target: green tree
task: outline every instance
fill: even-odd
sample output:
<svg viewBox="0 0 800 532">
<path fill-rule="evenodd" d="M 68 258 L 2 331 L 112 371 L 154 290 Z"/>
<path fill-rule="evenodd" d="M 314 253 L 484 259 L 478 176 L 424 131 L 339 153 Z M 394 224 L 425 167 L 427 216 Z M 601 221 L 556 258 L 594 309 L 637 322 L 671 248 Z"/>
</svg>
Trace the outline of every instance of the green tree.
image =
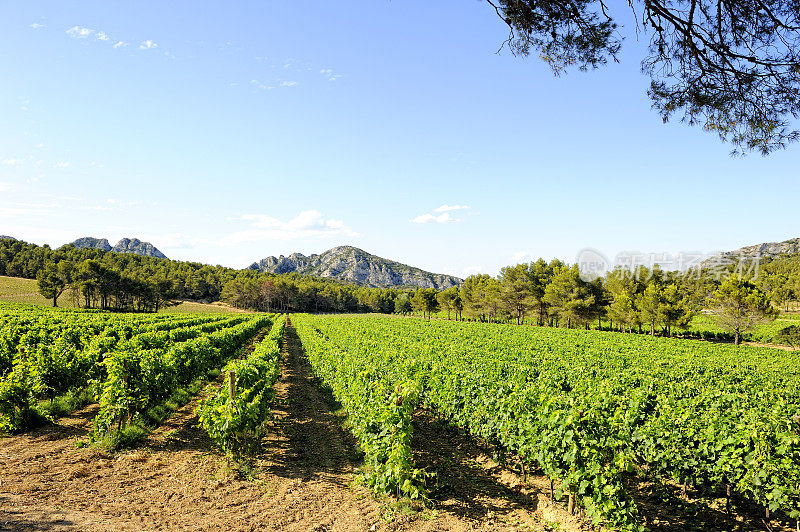
<svg viewBox="0 0 800 532">
<path fill-rule="evenodd" d="M 631 329 L 636 317 L 637 311 L 634 305 L 634 298 L 626 287 L 614 296 L 608 308 L 608 315 L 610 319 L 618 324 L 621 330 L 626 329 L 630 333 Z"/>
<path fill-rule="evenodd" d="M 452 302 L 452 306 L 455 312 L 456 320 L 459 320 L 463 319 L 462 313 L 464 306 L 460 293 L 454 286 L 453 288 L 455 291 L 455 295 Z"/>
<path fill-rule="evenodd" d="M 742 334 L 753 329 L 756 325 L 775 318 L 777 314 L 776 310 L 771 306 L 769 296 L 749 280 L 741 276 L 735 275 L 729 275 L 721 284 L 713 295 L 711 302 L 714 318 L 721 327 L 733 333 L 735 344 L 740 345 Z"/>
<path fill-rule="evenodd" d="M 440 308 L 447 311 L 447 319 L 450 320 L 451 314 L 451 310 L 453 310 L 455 306 L 455 301 L 459 296 L 457 287 L 450 287 L 450 288 L 440 291 L 435 295 Z"/>
<path fill-rule="evenodd" d="M 464 306 L 467 311 L 469 316 L 480 321 L 486 321 L 486 317 L 489 311 L 488 299 L 489 299 L 488 287 L 492 279 L 489 275 L 483 274 L 468 276 L 460 288 L 460 293 Z"/>
<path fill-rule="evenodd" d="M 416 290 L 411 300 L 412 309 L 423 313 L 423 317 L 431 318 L 432 313 L 437 311 L 439 307 L 439 304 L 436 297 L 437 291 L 432 288 L 421 288 Z"/>
<path fill-rule="evenodd" d="M 73 269 L 71 263 L 63 261 L 58 264 L 50 262 L 46 264 L 44 268 L 40 270 L 37 275 L 37 281 L 39 292 L 45 297 L 52 300 L 53 307 L 57 307 L 57 300 L 70 285 L 72 281 L 72 273 Z"/>
<path fill-rule="evenodd" d="M 540 327 L 546 325 L 549 315 L 548 305 L 544 298 L 546 286 L 550 283 L 556 268 L 563 264 L 557 259 L 552 260 L 549 264 L 543 259 L 539 258 L 536 262 L 530 264 L 528 273 L 531 281 L 531 295 L 533 307 L 537 312 L 537 323 Z"/>
<path fill-rule="evenodd" d="M 677 285 L 671 283 L 662 289 L 661 300 L 661 306 L 659 310 L 660 322 L 664 327 L 666 335 L 670 335 L 673 327 L 677 327 L 683 329 L 687 328 L 693 316 L 688 300 L 681 293 Z"/>
<path fill-rule="evenodd" d="M 797 74 L 800 51 L 800 7 L 795 0 L 775 0 L 753 3 L 746 0 L 646 0 L 609 5 L 602 0 L 487 0 L 510 31 L 506 42 L 514 54 L 540 56 L 558 74 L 570 67 L 586 70 L 617 60 L 622 43 L 614 17 L 614 8 L 633 9 L 637 34 L 650 39 L 641 63 L 642 70 L 652 78 L 648 95 L 664 121 L 676 116 L 689 124 L 696 124 L 730 142 L 739 150 L 767 153 L 799 138 L 795 120 L 800 113 L 800 78 Z"/>
<path fill-rule="evenodd" d="M 410 298 L 408 293 L 404 292 L 399 294 L 395 300 L 395 307 L 394 311 L 400 314 L 405 315 L 409 313 L 413 310 Z"/>
<path fill-rule="evenodd" d="M 576 264 L 571 267 L 559 266 L 555 269 L 552 280 L 545 290 L 544 299 L 560 322 L 566 321 L 567 328 L 571 328 L 573 324 L 587 322 L 591 319 L 595 303 L 595 298 L 589 285 L 581 279 L 579 269 Z"/>
<path fill-rule="evenodd" d="M 636 306 L 638 310 L 640 318 L 643 323 L 649 324 L 650 328 L 650 334 L 655 336 L 655 327 L 661 317 L 662 299 L 662 294 L 660 286 L 653 281 L 636 300 Z"/>
<path fill-rule="evenodd" d="M 500 286 L 499 297 L 504 308 L 515 318 L 518 325 L 522 324 L 528 309 L 535 305 L 533 294 L 533 284 L 528 267 L 524 264 L 519 264 L 515 266 L 508 266 L 501 269 L 499 279 Z"/>
</svg>

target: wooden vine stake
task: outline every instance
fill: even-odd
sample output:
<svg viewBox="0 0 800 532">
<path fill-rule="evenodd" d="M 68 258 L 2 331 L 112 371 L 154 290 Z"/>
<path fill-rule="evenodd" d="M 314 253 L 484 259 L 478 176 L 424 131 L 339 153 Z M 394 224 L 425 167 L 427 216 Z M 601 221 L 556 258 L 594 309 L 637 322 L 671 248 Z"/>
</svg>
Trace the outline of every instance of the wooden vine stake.
<svg viewBox="0 0 800 532">
<path fill-rule="evenodd" d="M 568 500 L 568 512 L 570 515 L 574 515 L 575 509 L 575 497 L 573 493 L 569 493 Z"/>
<path fill-rule="evenodd" d="M 731 500 L 731 486 L 728 482 L 728 484 L 726 484 L 726 510 L 728 514 L 729 516 L 731 512 L 730 498 Z"/>
<path fill-rule="evenodd" d="M 228 374 L 228 385 L 229 397 L 232 401 L 236 394 L 236 374 L 235 370 L 230 370 Z"/>
</svg>

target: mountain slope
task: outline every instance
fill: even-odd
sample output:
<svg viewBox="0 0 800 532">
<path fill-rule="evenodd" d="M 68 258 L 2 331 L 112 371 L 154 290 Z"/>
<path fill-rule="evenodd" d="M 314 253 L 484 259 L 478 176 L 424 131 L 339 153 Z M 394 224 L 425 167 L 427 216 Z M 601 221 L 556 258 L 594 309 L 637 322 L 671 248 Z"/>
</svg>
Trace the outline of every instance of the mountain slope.
<svg viewBox="0 0 800 532">
<path fill-rule="evenodd" d="M 757 256 L 764 257 L 775 257 L 780 255 L 795 254 L 800 253 L 800 238 L 795 238 L 780 242 L 764 243 L 747 246 L 731 251 L 721 252 L 703 261 L 701 265 L 706 266 L 726 263 L 732 260 L 737 260 L 741 257 L 751 259 Z"/>
<path fill-rule="evenodd" d="M 148 242 L 143 242 L 138 239 L 122 238 L 112 249 L 112 251 L 123 253 L 132 253 L 165 259 L 168 258 L 152 244 Z"/>
<path fill-rule="evenodd" d="M 79 249 L 88 248 L 94 249 L 98 249 L 104 251 L 111 251 L 112 247 L 106 238 L 101 239 L 90 237 L 82 237 L 72 242 L 72 245 Z"/>
<path fill-rule="evenodd" d="M 112 251 L 122 253 L 131 253 L 165 259 L 168 258 L 152 244 L 148 242 L 143 242 L 135 238 L 122 238 L 116 245 L 112 247 L 107 239 L 101 239 L 90 237 L 82 237 L 71 243 L 77 248 L 87 248 L 98 249 L 104 251 Z"/>
<path fill-rule="evenodd" d="M 337 279 L 356 283 L 372 287 L 392 287 L 407 286 L 442 289 L 460 285 L 462 280 L 453 276 L 432 273 L 400 263 L 375 256 L 360 249 L 350 246 L 340 246 L 321 253 L 308 256 L 295 252 L 287 257 L 282 256 L 277 257 L 271 256 L 252 264 L 249 269 L 261 272 L 280 273 L 296 272 L 305 275 Z"/>
</svg>

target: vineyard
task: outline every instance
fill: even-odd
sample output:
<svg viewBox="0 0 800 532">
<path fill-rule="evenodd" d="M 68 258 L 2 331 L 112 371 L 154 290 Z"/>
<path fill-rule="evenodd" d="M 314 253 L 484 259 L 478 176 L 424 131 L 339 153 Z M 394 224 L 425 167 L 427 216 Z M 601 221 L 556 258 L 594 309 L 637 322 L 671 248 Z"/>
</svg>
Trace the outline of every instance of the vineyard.
<svg viewBox="0 0 800 532">
<path fill-rule="evenodd" d="M 0 324 L 0 431 L 10 433 L 22 431 L 43 422 L 43 414 L 57 397 L 82 395 L 98 399 L 99 409 L 94 421 L 96 435 L 104 436 L 132 425 L 158 425 L 176 406 L 176 398 L 182 397 L 185 403 L 187 392 L 208 378 L 219 374 L 220 368 L 260 331 L 282 320 L 274 315 L 191 315 L 113 314 L 105 312 L 43 309 L 38 307 L 4 304 Z M 278 339 L 273 335 L 268 338 L 273 350 L 278 348 Z"/>
<path fill-rule="evenodd" d="M 540 501 L 565 502 L 564 515 L 581 514 L 593 523 L 614 530 L 646 530 L 636 484 L 656 481 L 714 495 L 729 504 L 759 505 L 761 514 L 800 523 L 800 356 L 797 352 L 605 332 L 362 315 L 293 315 L 290 323 L 278 314 L 181 315 L 129 314 L 2 304 L 0 318 L 0 432 L 10 436 L 1 447 L 17 449 L 3 458 L 21 478 L 45 456 L 53 436 L 38 437 L 43 426 L 60 431 L 53 405 L 66 397 L 84 397 L 88 417 L 80 443 L 58 445 L 51 471 L 92 458 L 102 451 L 80 451 L 93 441 L 119 453 L 152 434 L 147 453 L 165 453 L 162 439 L 176 432 L 192 435 L 185 444 L 205 456 L 213 455 L 246 462 L 276 483 L 286 482 L 285 498 L 301 485 L 316 502 L 329 501 L 359 523 L 375 524 L 374 502 L 349 505 L 340 488 L 357 473 L 365 490 L 444 509 L 431 495 L 443 469 L 434 464 L 463 445 L 445 446 L 441 430 L 466 435 L 520 475 L 508 500 L 490 499 L 494 508 L 509 504 L 530 518 L 531 502 L 511 502 L 528 478 L 539 485 Z M 343 436 L 323 397 L 329 390 L 352 436 Z M 450 527 L 463 519 L 444 512 L 435 526 Z M 320 466 L 336 482 L 314 488 Z M 421 453 L 419 434 L 441 440 Z M 88 474 L 80 468 L 59 485 L 70 492 L 70 480 Z M 262 503 L 284 517 L 285 512 L 265 494 Z M 144 477 L 132 466 L 122 485 Z M 182 487 L 191 482 L 202 492 L 205 481 L 181 479 Z M 328 522 L 324 512 L 302 523 Z M 357 444 L 361 452 L 354 463 L 350 449 Z M 477 504 L 473 496 L 463 495 L 467 507 Z M 72 404 L 61 416 L 84 405 Z M 93 482 L 105 487 L 102 473 Z"/>
<path fill-rule="evenodd" d="M 410 444 L 413 428 L 411 414 L 421 406 L 519 460 L 524 468 L 541 471 L 549 478 L 556 497 L 566 495 L 571 509 L 581 509 L 596 523 L 623 530 L 641 530 L 643 526 L 627 487 L 630 478 L 657 478 L 744 498 L 763 506 L 765 512 L 780 512 L 796 520 L 800 514 L 800 356 L 766 349 L 586 331 L 368 317 L 303 316 L 293 320 L 314 370 L 341 403 L 368 462 L 365 478 L 374 489 L 425 497 L 425 472 L 414 466 Z"/>
</svg>

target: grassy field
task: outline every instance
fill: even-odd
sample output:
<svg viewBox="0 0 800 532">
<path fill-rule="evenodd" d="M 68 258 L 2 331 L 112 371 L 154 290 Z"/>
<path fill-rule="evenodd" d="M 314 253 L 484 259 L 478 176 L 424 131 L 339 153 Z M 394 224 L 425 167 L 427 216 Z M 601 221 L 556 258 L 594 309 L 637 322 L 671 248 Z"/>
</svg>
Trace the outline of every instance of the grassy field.
<svg viewBox="0 0 800 532">
<path fill-rule="evenodd" d="M 745 340 L 760 343 L 776 343 L 775 336 L 780 330 L 790 325 L 800 325 L 800 312 L 793 310 L 789 312 L 781 312 L 776 320 L 757 326 L 753 331 L 746 332 L 744 336 Z M 710 315 L 701 313 L 694 316 L 689 326 L 688 332 L 695 333 L 712 333 L 716 334 L 725 333 L 724 329 L 720 328 Z M 448 319 L 448 312 L 440 310 L 432 315 L 438 319 Z M 533 316 L 525 319 L 525 325 L 535 325 L 536 321 Z M 593 321 L 590 325 L 591 329 L 597 329 L 597 322 Z M 603 328 L 608 327 L 608 320 L 603 319 Z M 421 316 L 421 313 L 417 312 L 411 315 Z M 450 312 L 450 317 L 454 319 L 454 313 Z M 675 331 L 678 335 L 681 331 Z"/>
<path fill-rule="evenodd" d="M 774 343 L 775 335 L 782 329 L 791 325 L 800 325 L 800 314 L 794 313 L 781 313 L 778 318 L 773 321 L 762 324 L 757 327 L 751 332 L 746 333 L 746 338 L 751 341 L 767 343 Z M 693 319 L 690 325 L 689 331 L 696 332 L 702 332 L 704 331 L 718 333 L 724 332 L 724 330 L 718 326 L 711 316 L 704 314 L 698 314 Z"/>
<path fill-rule="evenodd" d="M 42 296 L 38 291 L 37 280 L 3 276 L 0 276 L 0 302 L 8 302 L 30 304 L 46 306 L 52 306 L 52 301 Z M 181 301 L 178 305 L 162 308 L 158 313 L 175 314 L 195 314 L 226 313 L 243 312 L 220 302 L 209 304 L 187 301 Z M 58 306 L 64 308 L 74 308 L 78 306 L 72 300 L 71 293 L 65 292 L 58 300 Z"/>
<path fill-rule="evenodd" d="M 0 301 L 18 303 L 52 306 L 52 301 L 46 298 L 38 292 L 37 280 L 12 277 L 0 276 Z M 68 293 L 64 293 L 58 300 L 58 306 L 66 308 L 72 308 L 76 307 Z"/>
<path fill-rule="evenodd" d="M 199 314 L 230 313 L 248 312 L 231 307 L 225 303 L 219 302 L 208 304 L 190 301 L 182 301 L 177 305 L 160 309 L 158 313 L 171 314 Z"/>
</svg>

